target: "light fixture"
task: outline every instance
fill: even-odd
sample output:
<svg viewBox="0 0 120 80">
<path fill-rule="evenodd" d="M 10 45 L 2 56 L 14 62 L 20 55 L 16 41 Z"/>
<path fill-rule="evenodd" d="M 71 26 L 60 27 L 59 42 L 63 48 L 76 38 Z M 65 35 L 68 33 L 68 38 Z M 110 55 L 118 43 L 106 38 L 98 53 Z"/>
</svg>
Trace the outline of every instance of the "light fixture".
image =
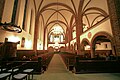
<svg viewBox="0 0 120 80">
<path fill-rule="evenodd" d="M 6 30 L 11 32 L 15 32 L 20 33 L 22 32 L 22 28 L 21 30 L 20 26 L 18 26 L 12 23 L 8 23 L 4 22 L 6 23 L 0 23 L 0 26 L 2 30 Z"/>
<path fill-rule="evenodd" d="M 63 30 L 57 23 L 54 28 L 53 26 L 53 33 L 57 35 L 59 35 L 63 33 Z"/>
</svg>

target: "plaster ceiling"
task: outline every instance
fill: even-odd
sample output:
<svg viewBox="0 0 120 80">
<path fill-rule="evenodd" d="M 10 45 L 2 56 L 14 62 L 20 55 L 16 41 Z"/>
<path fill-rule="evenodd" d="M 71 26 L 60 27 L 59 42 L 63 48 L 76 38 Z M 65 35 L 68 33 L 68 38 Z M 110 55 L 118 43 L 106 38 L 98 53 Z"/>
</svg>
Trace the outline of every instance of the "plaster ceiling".
<svg viewBox="0 0 120 80">
<path fill-rule="evenodd" d="M 60 21 L 59 22 L 59 26 L 60 24 L 64 30 L 64 32 L 66 32 L 66 28 L 69 27 L 70 27 L 70 21 L 73 14 L 71 13 L 69 9 L 64 6 L 67 6 L 73 10 L 75 13 L 75 9 L 78 10 L 78 8 L 80 0 L 34 0 L 35 2 L 35 4 L 38 11 L 39 5 L 40 7 L 39 11 L 43 9 L 44 8 L 44 9 L 45 10 L 41 13 L 43 17 L 43 19 L 40 20 L 43 21 L 44 18 L 44 21 L 44 25 L 49 24 L 47 27 L 48 31 L 52 28 L 50 27 L 54 27 L 52 26 L 56 24 L 54 23 L 58 23 L 56 20 Z M 51 6 L 48 6 L 46 5 L 48 5 L 51 4 Z M 47 6 L 45 9 L 44 7 L 46 6 Z M 60 5 L 58 4 L 62 4 L 63 5 Z M 57 4 L 55 4 L 56 2 Z M 53 23 L 51 23 L 52 21 Z M 74 25 L 74 22 L 73 23 Z"/>
<path fill-rule="evenodd" d="M 39 20 L 40 20 L 42 24 L 43 22 L 43 27 L 47 26 L 45 27 L 47 27 L 48 34 L 50 30 L 56 23 L 58 24 L 63 28 L 65 33 L 66 33 L 67 29 L 67 27 L 71 27 L 75 25 L 75 17 L 79 15 L 80 13 L 84 13 L 83 22 L 84 23 L 89 26 L 91 26 L 95 24 L 106 17 L 107 15 L 108 17 L 108 12 L 106 5 L 103 7 L 101 5 L 104 0 L 92 0 L 94 1 L 90 0 L 34 0 L 35 6 L 36 8 L 36 12 L 40 12 L 40 16 Z M 73 20 L 72 17 L 72 16 L 74 16 Z M 87 8 L 92 7 L 89 9 Z M 101 3 L 101 4 L 97 4 L 100 3 Z M 96 17 L 97 15 L 97 19 Z"/>
</svg>

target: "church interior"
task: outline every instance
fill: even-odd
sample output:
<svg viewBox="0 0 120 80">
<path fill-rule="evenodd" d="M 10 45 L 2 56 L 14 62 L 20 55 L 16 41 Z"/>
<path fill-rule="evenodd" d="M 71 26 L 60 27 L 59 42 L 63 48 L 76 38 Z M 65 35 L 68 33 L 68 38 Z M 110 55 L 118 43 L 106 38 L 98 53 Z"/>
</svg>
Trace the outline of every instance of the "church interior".
<svg viewBox="0 0 120 80">
<path fill-rule="evenodd" d="M 0 80 L 57 80 L 113 80 L 120 80 L 120 0 L 0 0 Z"/>
</svg>

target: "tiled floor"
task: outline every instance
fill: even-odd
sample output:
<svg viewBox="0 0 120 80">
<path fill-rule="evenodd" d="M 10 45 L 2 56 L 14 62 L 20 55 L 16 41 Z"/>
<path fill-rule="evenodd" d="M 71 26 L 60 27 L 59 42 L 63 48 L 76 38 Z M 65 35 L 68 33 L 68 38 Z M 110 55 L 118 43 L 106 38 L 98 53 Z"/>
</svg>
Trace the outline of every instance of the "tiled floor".
<svg viewBox="0 0 120 80">
<path fill-rule="evenodd" d="M 76 74 L 72 73 L 65 68 L 65 66 L 62 61 L 61 56 L 60 58 L 59 54 L 55 54 L 52 59 L 49 66 L 47 71 L 43 74 L 39 75 L 34 75 L 34 80 L 120 80 L 120 73 L 96 73 L 82 74 Z"/>
</svg>

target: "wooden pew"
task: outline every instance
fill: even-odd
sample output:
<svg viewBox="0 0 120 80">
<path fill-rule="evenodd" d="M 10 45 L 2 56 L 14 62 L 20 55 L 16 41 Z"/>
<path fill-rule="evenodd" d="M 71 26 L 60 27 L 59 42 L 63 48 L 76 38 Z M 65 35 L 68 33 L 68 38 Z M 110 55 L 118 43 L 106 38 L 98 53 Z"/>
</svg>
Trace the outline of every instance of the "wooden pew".
<svg viewBox="0 0 120 80">
<path fill-rule="evenodd" d="M 45 53 L 47 54 L 43 54 L 38 57 L 41 57 L 42 59 L 42 67 L 44 71 L 46 71 L 51 60 L 54 54 Z"/>
<path fill-rule="evenodd" d="M 69 71 L 72 71 L 74 66 L 75 61 L 75 57 L 76 55 L 75 54 L 67 53 L 62 53 L 64 54 L 60 54 L 66 66 Z"/>
<path fill-rule="evenodd" d="M 114 60 L 104 61 L 106 60 L 76 60 L 76 62 L 74 66 L 75 68 L 74 72 L 77 74 L 78 73 L 87 73 L 91 72 L 89 73 L 98 72 L 103 72 L 101 73 L 106 72 L 104 73 L 109 72 L 120 72 L 120 61 Z"/>
</svg>

